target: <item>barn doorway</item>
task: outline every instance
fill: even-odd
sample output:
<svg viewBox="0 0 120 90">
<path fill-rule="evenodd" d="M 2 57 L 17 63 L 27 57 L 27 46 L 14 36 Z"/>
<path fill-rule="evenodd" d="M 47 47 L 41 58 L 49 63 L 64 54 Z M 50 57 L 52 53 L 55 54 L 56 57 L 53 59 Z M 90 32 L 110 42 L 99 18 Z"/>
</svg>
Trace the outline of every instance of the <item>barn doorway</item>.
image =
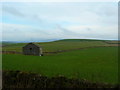
<svg viewBox="0 0 120 90">
<path fill-rule="evenodd" d="M 33 48 L 30 48 L 30 52 L 32 49 Z"/>
<path fill-rule="evenodd" d="M 33 53 L 33 52 L 32 48 L 29 48 L 31 56 Z"/>
</svg>

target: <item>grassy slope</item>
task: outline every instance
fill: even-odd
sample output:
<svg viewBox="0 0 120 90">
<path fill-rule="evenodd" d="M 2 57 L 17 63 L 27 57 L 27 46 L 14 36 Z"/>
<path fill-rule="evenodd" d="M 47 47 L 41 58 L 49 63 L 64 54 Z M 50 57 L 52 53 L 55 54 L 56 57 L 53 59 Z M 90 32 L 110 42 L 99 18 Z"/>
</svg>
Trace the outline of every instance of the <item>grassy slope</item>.
<svg viewBox="0 0 120 90">
<path fill-rule="evenodd" d="M 108 45 L 106 43 L 101 41 L 102 40 L 92 40 L 78 39 L 64 39 L 66 40 L 61 40 L 52 42 L 40 43 L 36 43 L 38 44 L 42 47 L 44 52 L 50 52 L 62 50 L 66 50 L 80 48 L 94 46 L 99 46 Z M 25 44 L 26 46 L 26 43 L 14 43 L 16 44 L 9 45 L 5 47 L 3 47 L 3 50 L 6 51 L 15 51 L 22 52 L 22 48 Z"/>
<path fill-rule="evenodd" d="M 102 47 L 100 48 L 91 48 L 83 50 L 79 50 L 68 52 L 56 54 L 52 56 L 47 56 L 41 57 L 37 56 L 33 56 L 15 55 L 3 55 L 3 69 L 6 70 L 16 70 L 29 71 L 38 73 L 47 75 L 48 76 L 52 76 L 61 74 L 66 76 L 71 77 L 85 78 L 89 80 L 101 82 L 117 83 L 117 78 L 118 72 L 117 67 L 117 61 L 118 57 L 117 52 L 117 47 Z"/>
</svg>

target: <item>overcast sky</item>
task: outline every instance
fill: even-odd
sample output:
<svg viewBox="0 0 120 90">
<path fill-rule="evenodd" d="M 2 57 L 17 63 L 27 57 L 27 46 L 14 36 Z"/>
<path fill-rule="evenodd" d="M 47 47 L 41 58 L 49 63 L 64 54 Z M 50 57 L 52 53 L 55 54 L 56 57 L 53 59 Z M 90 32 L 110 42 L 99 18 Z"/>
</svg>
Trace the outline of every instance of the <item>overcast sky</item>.
<svg viewBox="0 0 120 90">
<path fill-rule="evenodd" d="M 2 28 L 3 32 L 2 33 L 4 42 L 5 41 L 42 41 L 50 39 L 50 40 L 59 39 L 113 39 L 118 39 L 118 3 L 116 2 L 74 2 L 76 3 L 70 2 L 60 2 L 56 3 L 50 2 L 46 2 L 42 3 L 42 2 L 37 3 L 23 2 L 24 3 L 10 2 L 11 3 L 4 2 L 6 3 L 1 3 L 2 5 L 2 9 L 0 9 L 2 12 L 2 19 L 0 22 L 0 24 L 4 27 Z"/>
</svg>

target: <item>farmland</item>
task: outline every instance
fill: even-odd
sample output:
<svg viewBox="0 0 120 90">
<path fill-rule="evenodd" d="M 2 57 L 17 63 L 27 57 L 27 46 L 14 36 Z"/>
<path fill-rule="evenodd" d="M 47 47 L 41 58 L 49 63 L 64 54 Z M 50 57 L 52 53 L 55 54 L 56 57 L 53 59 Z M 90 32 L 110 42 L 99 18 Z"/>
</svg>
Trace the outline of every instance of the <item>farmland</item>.
<svg viewBox="0 0 120 90">
<path fill-rule="evenodd" d="M 82 48 L 90 47 L 94 47 L 99 46 L 97 47 L 102 46 L 114 46 L 118 45 L 116 43 L 114 44 L 109 44 L 107 43 L 103 40 L 104 41 L 100 40 L 91 40 L 77 39 L 79 40 L 75 39 L 64 39 L 66 40 L 62 40 L 50 42 L 44 42 L 38 43 L 40 42 L 35 42 L 35 44 L 37 44 L 41 46 L 43 50 L 43 52 L 53 52 L 58 51 L 62 50 L 60 51 L 65 50 L 72 50 Z M 26 46 L 26 43 L 3 43 L 4 48 L 3 46 L 2 50 L 5 51 L 11 51 L 22 52 L 22 48 L 25 44 Z M 108 41 L 111 42 L 117 42 L 115 41 Z"/>
<path fill-rule="evenodd" d="M 50 77 L 59 75 L 63 75 L 70 78 L 74 77 L 75 78 L 80 78 L 89 80 L 95 82 L 96 82 L 117 83 L 118 77 L 118 65 L 118 47 L 112 45 L 112 47 L 106 47 L 111 45 L 112 44 L 108 44 L 102 41 L 98 41 L 80 40 L 82 41 L 76 40 L 63 40 L 59 41 L 43 43 L 36 43 L 39 44 L 43 47 L 43 51 L 50 52 L 62 50 L 72 50 L 70 51 L 64 52 L 51 55 L 46 55 L 42 57 L 36 56 L 27 56 L 19 54 L 14 54 L 16 55 L 10 54 L 3 54 L 3 70 L 18 70 L 22 71 L 38 73 Z M 14 50 L 21 52 L 21 47 L 25 45 L 25 43 L 16 43 L 18 44 L 13 44 L 3 47 L 3 50 L 11 51 Z M 106 46 L 104 47 L 94 47 L 95 46 Z M 86 48 L 87 47 L 93 47 L 95 48 Z M 85 48 L 87 49 L 78 49 L 80 48 Z"/>
</svg>

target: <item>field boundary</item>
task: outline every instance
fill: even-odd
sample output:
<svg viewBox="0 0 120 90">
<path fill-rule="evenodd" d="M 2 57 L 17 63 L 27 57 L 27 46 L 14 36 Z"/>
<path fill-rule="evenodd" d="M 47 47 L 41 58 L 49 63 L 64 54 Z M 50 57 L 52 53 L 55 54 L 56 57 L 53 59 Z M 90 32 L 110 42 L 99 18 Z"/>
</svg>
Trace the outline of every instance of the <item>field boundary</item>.
<svg viewBox="0 0 120 90">
<path fill-rule="evenodd" d="M 31 88 L 35 89 L 34 88 L 38 89 L 39 88 L 41 90 L 40 88 L 44 89 L 49 88 L 54 88 L 58 89 L 65 88 L 78 88 L 82 89 L 93 88 L 96 90 L 99 88 L 103 89 L 107 88 L 111 88 L 118 89 L 119 87 L 119 85 L 117 84 L 112 84 L 106 83 L 94 82 L 96 83 L 86 80 L 86 79 L 70 78 L 70 79 L 66 77 L 61 75 L 49 78 L 45 76 L 39 74 L 27 72 L 17 71 L 3 71 L 3 89 L 8 88 Z"/>
</svg>

